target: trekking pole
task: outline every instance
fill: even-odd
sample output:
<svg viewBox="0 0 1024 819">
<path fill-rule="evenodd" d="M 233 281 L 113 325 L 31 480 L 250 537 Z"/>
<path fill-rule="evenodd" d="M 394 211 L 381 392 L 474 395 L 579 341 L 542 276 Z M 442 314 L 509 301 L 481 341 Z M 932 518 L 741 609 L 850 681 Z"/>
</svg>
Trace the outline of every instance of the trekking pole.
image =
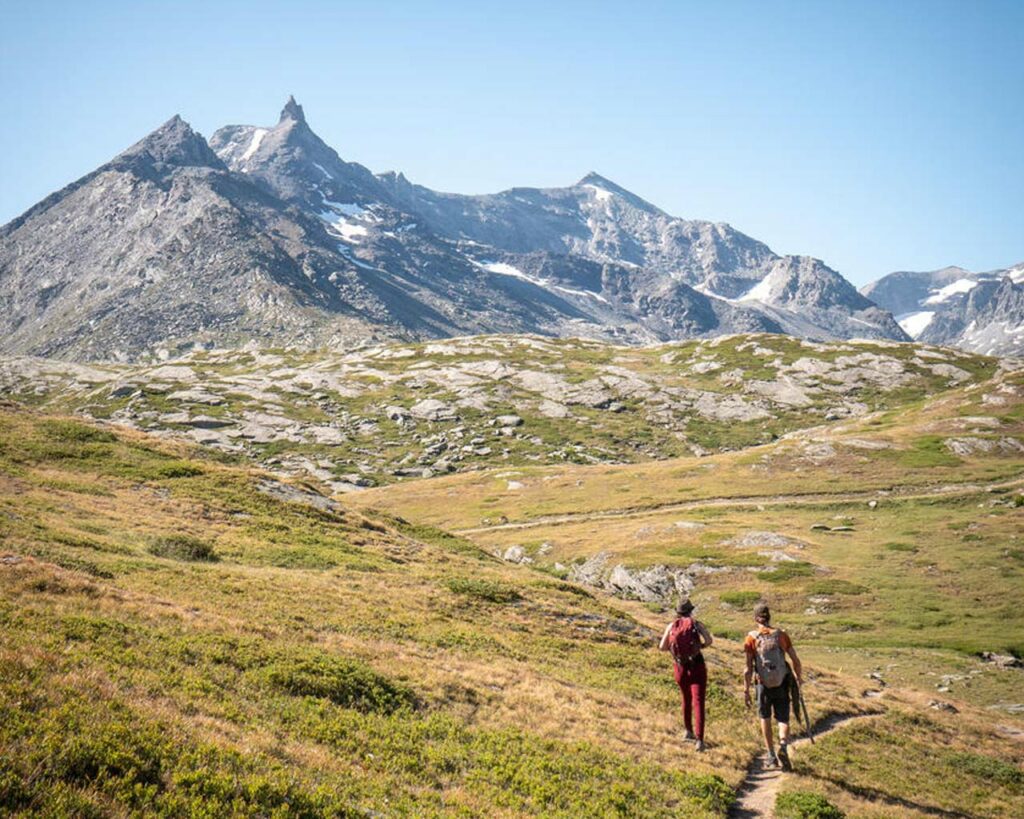
<svg viewBox="0 0 1024 819">
<path fill-rule="evenodd" d="M 806 734 L 812 744 L 814 744 L 814 736 L 806 705 L 806 701 L 802 693 L 802 687 L 794 676 L 793 681 L 793 685 L 795 697 L 795 706 L 797 711 L 798 719 L 802 714 Z"/>
</svg>

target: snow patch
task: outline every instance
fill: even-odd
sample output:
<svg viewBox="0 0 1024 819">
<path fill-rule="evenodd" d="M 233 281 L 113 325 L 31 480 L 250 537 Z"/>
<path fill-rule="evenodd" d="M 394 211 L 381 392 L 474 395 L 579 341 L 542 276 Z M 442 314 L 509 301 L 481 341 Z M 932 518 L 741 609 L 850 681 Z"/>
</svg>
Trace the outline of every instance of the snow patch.
<svg viewBox="0 0 1024 819">
<path fill-rule="evenodd" d="M 935 314 L 935 311 L 918 311 L 916 312 L 908 313 L 897 317 L 897 322 L 904 331 L 913 338 L 918 338 L 921 334 L 930 324 Z"/>
<path fill-rule="evenodd" d="M 318 169 L 324 174 L 326 178 L 332 180 L 334 179 L 333 175 L 328 172 L 323 166 L 318 163 L 314 162 L 314 166 Z"/>
<path fill-rule="evenodd" d="M 588 183 L 583 186 L 592 190 L 596 199 L 602 202 L 608 202 L 614 195 L 613 193 L 605 189 L 599 187 L 593 184 Z"/>
<path fill-rule="evenodd" d="M 738 301 L 766 301 L 770 298 L 771 290 L 770 276 L 767 276 L 738 299 Z"/>
<path fill-rule="evenodd" d="M 475 265 L 489 272 L 521 279 L 542 288 L 550 290 L 557 290 L 568 294 L 592 298 L 606 304 L 610 304 L 606 298 L 599 294 L 591 291 L 569 288 L 555 283 L 546 279 L 530 276 L 517 268 L 507 263 L 486 261 L 480 262 L 469 260 Z"/>
<path fill-rule="evenodd" d="M 978 282 L 970 279 L 958 279 L 952 283 L 943 287 L 935 292 L 924 301 L 924 304 L 937 304 L 947 300 L 956 295 L 969 292 L 977 286 Z"/>
<path fill-rule="evenodd" d="M 368 232 L 366 227 L 343 220 L 340 220 L 334 223 L 334 227 L 346 241 L 353 242 L 357 242 L 359 237 L 367 235 Z"/>
<path fill-rule="evenodd" d="M 240 160 L 244 162 L 251 158 L 259 148 L 265 136 L 269 130 L 258 128 L 254 130 L 251 142 L 243 154 L 241 155 Z"/>
<path fill-rule="evenodd" d="M 353 223 L 348 219 L 364 217 L 368 212 L 355 203 L 340 203 L 324 199 L 324 205 L 329 208 L 318 214 L 319 218 L 328 223 L 330 231 L 341 237 L 346 241 L 352 243 L 358 242 L 358 237 L 365 236 L 368 232 L 365 226 Z"/>
<path fill-rule="evenodd" d="M 366 211 L 356 203 L 340 203 L 324 199 L 324 205 L 335 213 L 351 217 L 359 217 L 364 215 Z M 320 218 L 324 218 L 323 213 Z"/>
</svg>

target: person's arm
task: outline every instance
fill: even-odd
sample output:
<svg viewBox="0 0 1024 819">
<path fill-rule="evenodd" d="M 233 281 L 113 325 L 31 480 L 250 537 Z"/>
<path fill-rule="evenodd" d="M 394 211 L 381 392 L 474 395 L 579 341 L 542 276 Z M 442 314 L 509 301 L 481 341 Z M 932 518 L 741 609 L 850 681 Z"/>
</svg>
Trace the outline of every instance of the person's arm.
<svg viewBox="0 0 1024 819">
<path fill-rule="evenodd" d="M 671 632 L 672 626 L 671 622 L 666 628 L 659 642 L 659 650 L 666 651 L 670 649 L 669 640 Z"/>
<path fill-rule="evenodd" d="M 786 652 L 792 663 L 792 667 L 798 683 L 802 684 L 802 665 L 799 658 L 796 653 L 791 640 L 787 637 L 787 643 Z"/>
<path fill-rule="evenodd" d="M 745 644 L 745 659 L 746 663 L 744 677 L 744 700 L 747 708 L 751 707 L 752 703 L 751 694 L 751 688 L 754 672 L 754 655 L 749 646 Z"/>
<path fill-rule="evenodd" d="M 709 648 L 713 643 L 713 638 L 710 632 L 703 623 L 699 622 L 697 624 L 697 628 L 701 638 L 702 648 Z"/>
</svg>

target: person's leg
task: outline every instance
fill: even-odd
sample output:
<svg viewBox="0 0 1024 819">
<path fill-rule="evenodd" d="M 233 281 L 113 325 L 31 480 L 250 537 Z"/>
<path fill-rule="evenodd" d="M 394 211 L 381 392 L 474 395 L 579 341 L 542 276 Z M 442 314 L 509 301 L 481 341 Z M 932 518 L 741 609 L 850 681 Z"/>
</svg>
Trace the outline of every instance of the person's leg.
<svg viewBox="0 0 1024 819">
<path fill-rule="evenodd" d="M 761 727 L 767 750 L 773 755 L 774 747 L 771 726 L 772 705 L 768 689 L 767 689 L 759 683 L 756 687 L 757 708 L 761 723 Z"/>
<path fill-rule="evenodd" d="M 788 744 L 789 734 L 790 702 L 790 688 L 787 680 L 780 688 L 778 700 L 775 705 L 775 714 L 778 725 L 779 738 L 780 744 Z"/>
<path fill-rule="evenodd" d="M 704 739 L 705 711 L 707 676 L 706 667 L 702 661 L 695 668 L 692 674 L 691 694 L 694 704 L 695 715 L 694 722 L 694 728 L 697 740 L 702 743 Z"/>
<path fill-rule="evenodd" d="M 692 706 L 690 699 L 689 682 L 685 670 L 677 664 L 674 667 L 675 678 L 681 693 L 681 708 L 683 716 L 685 731 L 685 738 L 690 739 L 693 733 L 692 726 L 691 710 Z"/>
<path fill-rule="evenodd" d="M 771 718 L 761 718 L 761 724 L 762 732 L 767 750 L 770 754 L 774 754 L 774 744 L 771 721 Z"/>
<path fill-rule="evenodd" d="M 684 724 L 687 734 L 694 734 L 693 715 L 693 705 L 692 686 L 688 679 L 682 686 Z"/>
<path fill-rule="evenodd" d="M 781 688 L 780 695 L 775 705 L 775 715 L 778 723 L 779 741 L 778 757 L 783 770 L 787 771 L 791 770 L 791 763 L 788 752 L 789 724 L 790 701 L 788 684 L 784 684 Z"/>
</svg>

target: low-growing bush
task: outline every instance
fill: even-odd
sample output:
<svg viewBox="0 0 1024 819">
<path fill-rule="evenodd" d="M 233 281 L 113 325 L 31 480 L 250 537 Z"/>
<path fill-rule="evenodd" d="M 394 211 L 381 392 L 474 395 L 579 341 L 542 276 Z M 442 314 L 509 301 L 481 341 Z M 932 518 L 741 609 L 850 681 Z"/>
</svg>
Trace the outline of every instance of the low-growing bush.
<svg viewBox="0 0 1024 819">
<path fill-rule="evenodd" d="M 756 591 L 734 591 L 730 592 L 722 592 L 720 595 L 721 602 L 739 608 L 745 608 L 750 607 L 762 599 L 761 593 Z"/>
<path fill-rule="evenodd" d="M 950 754 L 947 760 L 953 769 L 1008 787 L 1018 789 L 1024 788 L 1024 772 L 1014 765 L 995 758 L 975 753 L 964 752 Z"/>
<path fill-rule="evenodd" d="M 775 806 L 775 816 L 779 819 L 844 819 L 845 815 L 842 811 L 819 794 L 803 791 L 790 791 L 777 794 Z"/>
<path fill-rule="evenodd" d="M 116 441 L 116 438 L 110 431 L 75 421 L 62 419 L 46 419 L 40 423 L 41 430 L 53 439 L 65 442 L 78 443 L 84 443 L 97 442 L 108 443 Z"/>
<path fill-rule="evenodd" d="M 65 556 L 55 556 L 51 558 L 54 563 L 62 568 L 87 574 L 97 578 L 106 579 L 112 579 L 115 575 L 108 570 L 102 568 L 93 562 L 87 560 Z"/>
<path fill-rule="evenodd" d="M 889 542 L 891 543 L 886 543 L 884 548 L 890 551 L 907 552 L 915 553 L 918 549 L 914 545 L 902 542 Z"/>
<path fill-rule="evenodd" d="M 445 585 L 454 593 L 486 601 L 505 604 L 514 602 L 520 599 L 520 595 L 515 589 L 500 583 L 483 580 L 467 578 L 450 578 Z"/>
<path fill-rule="evenodd" d="M 756 574 L 757 579 L 767 582 L 774 583 L 779 583 L 787 581 L 794 578 L 811 575 L 814 571 L 814 566 L 807 562 L 797 561 L 778 564 L 773 570 L 767 571 L 761 571 Z"/>
<path fill-rule="evenodd" d="M 156 466 L 154 470 L 154 478 L 164 478 L 169 479 L 191 477 L 201 475 L 205 472 L 200 466 L 186 461 L 173 461 Z"/>
<path fill-rule="evenodd" d="M 404 708 L 413 708 L 416 704 L 414 695 L 410 689 L 385 677 L 360 662 L 323 653 L 304 656 L 284 656 L 273 661 L 263 671 L 272 686 L 291 695 L 325 698 L 338 705 L 364 712 L 393 713 Z"/>
<path fill-rule="evenodd" d="M 184 561 L 202 561 L 211 562 L 219 559 L 212 545 L 204 540 L 188 535 L 179 534 L 161 537 L 154 540 L 149 544 L 148 551 L 155 556 Z"/>
</svg>

